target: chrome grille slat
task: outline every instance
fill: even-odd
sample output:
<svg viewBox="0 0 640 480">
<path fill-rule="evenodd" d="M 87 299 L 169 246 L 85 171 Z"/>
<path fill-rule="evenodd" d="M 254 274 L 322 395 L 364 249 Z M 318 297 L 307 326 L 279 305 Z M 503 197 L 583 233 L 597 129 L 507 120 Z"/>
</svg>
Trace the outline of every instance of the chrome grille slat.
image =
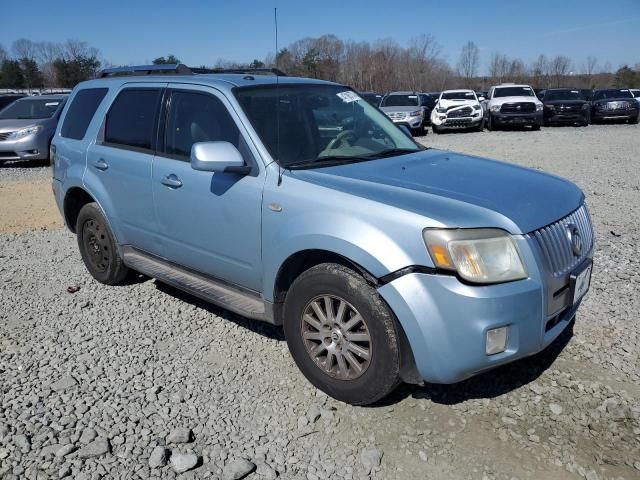
<svg viewBox="0 0 640 480">
<path fill-rule="evenodd" d="M 0 135 L 0 141 L 3 141 L 7 139 L 13 132 L 1 132 Z"/>
<path fill-rule="evenodd" d="M 581 207 L 567 216 L 549 225 L 532 232 L 529 236 L 534 239 L 539 246 L 548 265 L 554 276 L 558 277 L 566 274 L 584 260 L 593 247 L 594 238 L 591 221 L 586 205 L 582 205 Z M 582 253 L 578 256 L 574 255 L 567 233 L 567 227 L 570 223 L 575 225 L 583 241 Z"/>
</svg>

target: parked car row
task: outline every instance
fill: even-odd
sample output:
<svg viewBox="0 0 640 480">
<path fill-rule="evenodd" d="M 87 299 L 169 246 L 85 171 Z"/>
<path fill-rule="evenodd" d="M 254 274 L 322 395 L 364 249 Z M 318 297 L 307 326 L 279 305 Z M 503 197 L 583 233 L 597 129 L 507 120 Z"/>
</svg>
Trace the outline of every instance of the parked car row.
<svg viewBox="0 0 640 480">
<path fill-rule="evenodd" d="M 431 125 L 434 133 L 452 129 L 461 129 L 482 131 L 485 127 L 490 131 L 507 126 L 529 127 L 533 130 L 539 130 L 542 125 L 572 124 L 586 126 L 594 122 L 613 120 L 625 120 L 631 123 L 640 123 L 640 89 L 604 89 L 592 90 L 564 88 L 537 90 L 528 85 L 502 84 L 490 88 L 489 92 L 459 89 L 433 93 L 408 92 L 404 91 L 392 92 L 385 95 L 368 92 L 362 97 L 373 105 L 379 107 L 395 124 L 407 126 L 413 135 L 422 135 L 427 125 Z"/>
</svg>

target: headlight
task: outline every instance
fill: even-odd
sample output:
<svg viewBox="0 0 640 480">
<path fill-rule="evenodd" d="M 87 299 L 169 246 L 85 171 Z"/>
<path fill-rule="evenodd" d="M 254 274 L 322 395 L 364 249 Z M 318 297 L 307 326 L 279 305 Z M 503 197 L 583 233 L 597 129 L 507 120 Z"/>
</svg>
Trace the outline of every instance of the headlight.
<svg viewBox="0 0 640 480">
<path fill-rule="evenodd" d="M 546 108 L 550 110 L 555 110 L 555 109 L 554 105 L 544 105 L 544 108 Z"/>
<path fill-rule="evenodd" d="M 493 112 L 499 112 L 501 108 L 501 105 L 493 105 L 491 106 L 490 107 L 490 111 Z"/>
<path fill-rule="evenodd" d="M 516 244 L 513 239 L 507 232 L 497 229 L 425 229 L 423 235 L 426 245 L 436 267 L 457 272 L 460 277 L 473 283 L 491 283 L 511 281 L 527 278 L 527 273 Z"/>
<path fill-rule="evenodd" d="M 438 113 L 446 113 L 447 111 L 447 109 L 443 107 L 440 107 L 436 108 L 436 110 Z"/>
<path fill-rule="evenodd" d="M 473 108 L 476 110 L 480 110 L 481 108 L 481 106 L 479 105 L 473 105 Z"/>
<path fill-rule="evenodd" d="M 32 126 L 21 129 L 13 132 L 6 140 L 18 140 L 27 136 L 34 134 L 43 129 L 42 125 L 35 125 L 37 126 Z"/>
<path fill-rule="evenodd" d="M 543 109 L 543 104 L 539 103 L 541 104 L 536 104 L 536 111 L 542 111 Z"/>
<path fill-rule="evenodd" d="M 422 110 L 418 110 L 409 113 L 410 116 L 420 116 L 424 113 L 423 112 Z"/>
</svg>

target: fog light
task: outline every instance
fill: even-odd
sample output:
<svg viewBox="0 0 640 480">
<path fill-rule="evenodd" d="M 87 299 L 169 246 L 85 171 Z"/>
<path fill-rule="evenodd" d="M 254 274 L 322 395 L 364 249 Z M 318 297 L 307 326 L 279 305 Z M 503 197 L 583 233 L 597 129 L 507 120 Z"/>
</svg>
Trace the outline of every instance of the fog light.
<svg viewBox="0 0 640 480">
<path fill-rule="evenodd" d="M 508 327 L 502 327 L 494 329 L 486 331 L 486 354 L 491 355 L 503 352 L 506 348 L 507 335 L 507 331 Z"/>
</svg>

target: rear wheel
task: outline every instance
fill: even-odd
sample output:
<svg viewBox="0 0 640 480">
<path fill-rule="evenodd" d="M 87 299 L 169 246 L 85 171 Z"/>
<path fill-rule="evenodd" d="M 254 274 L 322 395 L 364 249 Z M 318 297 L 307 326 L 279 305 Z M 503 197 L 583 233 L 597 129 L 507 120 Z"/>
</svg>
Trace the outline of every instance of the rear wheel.
<svg viewBox="0 0 640 480">
<path fill-rule="evenodd" d="M 284 310 L 284 332 L 291 353 L 297 365 L 307 379 L 315 386 L 329 395 L 341 401 L 357 405 L 371 404 L 385 397 L 399 384 L 400 354 L 396 321 L 387 306 L 375 290 L 358 274 L 342 265 L 326 263 L 311 268 L 297 278 L 287 293 Z"/>
<path fill-rule="evenodd" d="M 82 258 L 89 273 L 99 282 L 110 285 L 121 283 L 125 278 L 129 271 L 119 254 L 112 234 L 105 217 L 94 201 L 83 206 L 79 212 L 76 224 L 77 241 Z"/>
</svg>

